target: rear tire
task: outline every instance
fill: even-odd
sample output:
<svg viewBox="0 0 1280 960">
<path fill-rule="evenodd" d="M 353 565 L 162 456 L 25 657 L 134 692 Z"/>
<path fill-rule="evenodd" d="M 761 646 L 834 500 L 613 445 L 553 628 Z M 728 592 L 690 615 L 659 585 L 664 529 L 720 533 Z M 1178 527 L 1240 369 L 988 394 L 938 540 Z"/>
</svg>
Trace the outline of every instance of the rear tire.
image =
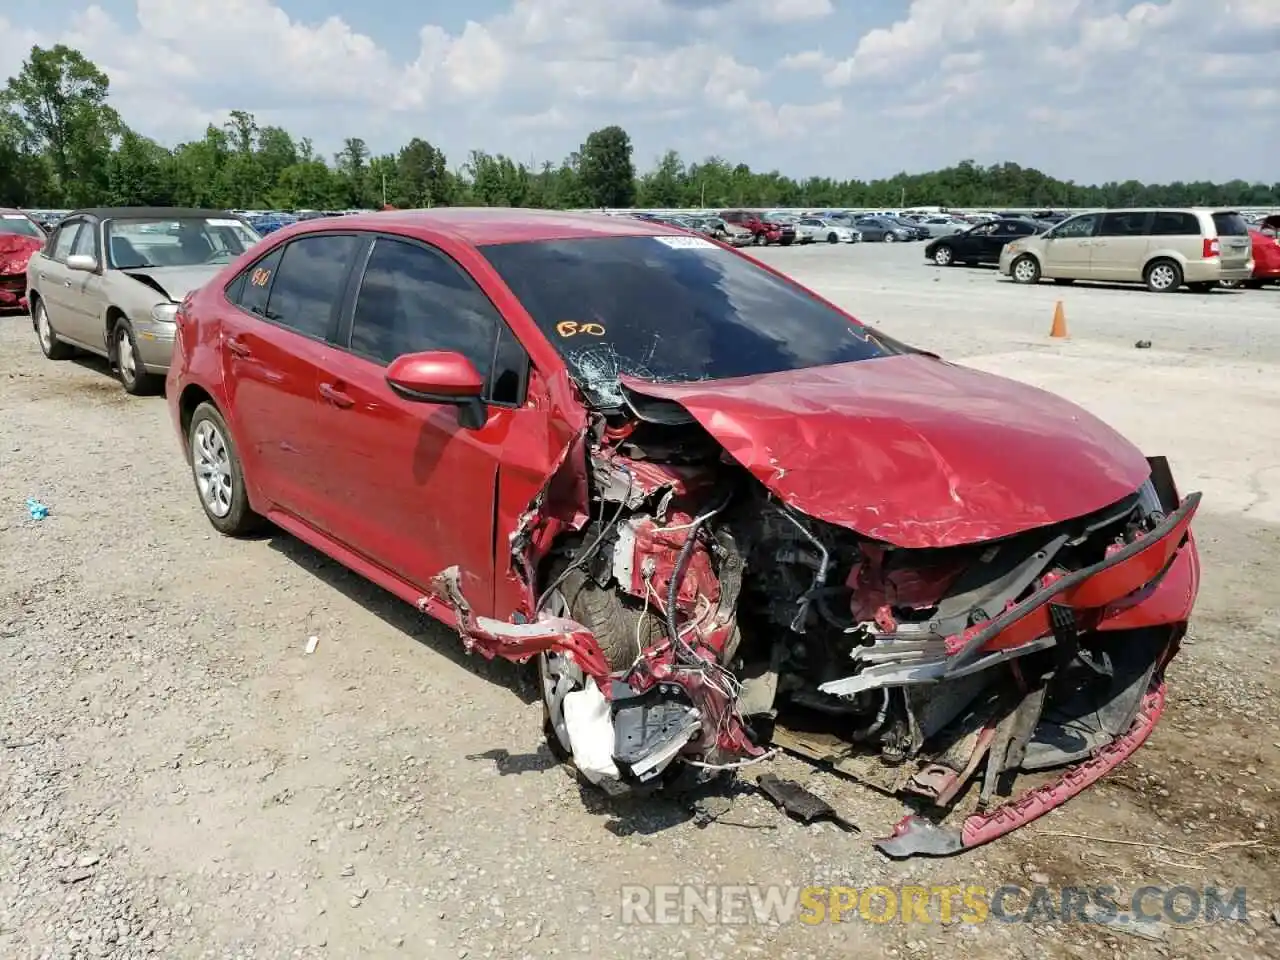
<svg viewBox="0 0 1280 960">
<path fill-rule="evenodd" d="M 188 429 L 188 458 L 200 503 L 209 521 L 219 533 L 231 537 L 242 537 L 262 527 L 262 519 L 250 506 L 242 468 L 231 432 L 220 412 L 211 403 L 205 402 L 196 407 Z"/>
<path fill-rule="evenodd" d="M 43 355 L 49 360 L 59 361 L 68 359 L 75 354 L 75 349 L 59 339 L 49 320 L 47 310 L 42 300 L 37 299 L 32 310 L 32 320 Z"/>
<path fill-rule="evenodd" d="M 1180 266 L 1176 261 L 1162 258 L 1154 261 L 1147 266 L 1144 272 L 1144 281 L 1148 289 L 1154 293 L 1168 293 L 1176 291 L 1183 284 L 1183 274 Z"/>
</svg>

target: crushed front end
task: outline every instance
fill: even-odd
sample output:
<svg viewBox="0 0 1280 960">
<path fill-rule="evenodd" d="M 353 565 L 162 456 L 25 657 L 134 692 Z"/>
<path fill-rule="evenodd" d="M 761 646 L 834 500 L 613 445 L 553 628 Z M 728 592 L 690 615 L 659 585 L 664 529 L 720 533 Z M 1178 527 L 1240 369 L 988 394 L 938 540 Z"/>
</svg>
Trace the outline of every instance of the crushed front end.
<svg viewBox="0 0 1280 960">
<path fill-rule="evenodd" d="M 533 505 L 512 537 L 513 565 L 528 582 L 529 609 L 514 624 L 472 617 L 453 574 L 438 579 L 435 594 L 456 611 L 464 641 L 487 656 L 538 660 L 551 744 L 589 779 L 611 790 L 663 785 L 756 762 L 776 748 L 799 754 L 911 803 L 915 809 L 879 847 L 890 856 L 950 854 L 988 841 L 1030 821 L 1083 789 L 1141 745 L 1164 705 L 1164 666 L 1176 651 L 1197 593 L 1199 568 L 1190 528 L 1200 494 L 1180 498 L 1163 458 L 1150 459 L 1148 480 L 1130 494 L 1086 515 L 992 539 L 934 547 L 902 547 L 799 511 L 733 459 L 704 426 L 669 405 L 633 400 L 628 417 L 595 419 L 561 466 L 585 496 L 577 525 L 552 520 L 546 496 Z M 942 822 L 955 810 L 959 827 Z"/>
</svg>

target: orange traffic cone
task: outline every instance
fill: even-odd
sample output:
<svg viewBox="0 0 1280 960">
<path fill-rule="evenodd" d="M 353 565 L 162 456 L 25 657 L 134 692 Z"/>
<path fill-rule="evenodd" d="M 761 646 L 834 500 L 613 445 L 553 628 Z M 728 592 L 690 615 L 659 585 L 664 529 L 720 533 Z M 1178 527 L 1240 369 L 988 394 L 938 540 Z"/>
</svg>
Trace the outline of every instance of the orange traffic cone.
<svg viewBox="0 0 1280 960">
<path fill-rule="evenodd" d="M 1055 305 L 1054 312 L 1050 334 L 1050 338 L 1067 338 L 1068 336 L 1064 309 L 1062 301 L 1057 301 Z"/>
</svg>

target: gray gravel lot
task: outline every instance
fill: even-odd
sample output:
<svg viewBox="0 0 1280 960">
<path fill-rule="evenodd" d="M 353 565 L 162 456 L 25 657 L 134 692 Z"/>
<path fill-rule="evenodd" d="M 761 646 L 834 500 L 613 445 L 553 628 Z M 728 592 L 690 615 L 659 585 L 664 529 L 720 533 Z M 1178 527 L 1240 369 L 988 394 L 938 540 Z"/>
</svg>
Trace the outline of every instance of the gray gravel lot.
<svg viewBox="0 0 1280 960">
<path fill-rule="evenodd" d="M 925 266 L 918 245 L 765 249 L 757 254 L 894 335 L 965 362 L 1060 391 L 1171 458 L 1182 487 L 1206 492 L 1196 529 L 1205 572 L 1192 638 L 1170 675 L 1171 706 L 1148 746 L 1104 783 L 1024 831 L 960 859 L 889 863 L 867 843 L 899 817 L 901 805 L 785 758 L 777 772 L 803 780 L 865 828 L 863 837 L 791 823 L 755 796 L 739 796 L 724 821 L 700 828 L 675 802 L 609 802 L 579 787 L 542 747 L 538 704 L 523 670 L 462 655 L 454 636 L 280 532 L 246 543 L 215 536 L 199 509 L 162 398 L 128 399 L 100 363 L 44 361 L 26 318 L 0 317 L 0 958 L 171 957 L 820 957 L 881 953 L 896 957 L 1280 956 L 1280 708 L 1276 578 L 1280 559 L 1280 290 L 1156 296 L 1130 288 L 1013 286 L 989 271 Z M 1250 922 L 1168 928 L 1157 942 L 1117 929 L 1061 924 L 630 925 L 620 922 L 622 884 L 719 883 L 849 885 L 932 883 L 1247 885 Z M 1071 339 L 1047 339 L 1054 301 L 1064 301 Z M 47 520 L 27 519 L 27 496 L 51 506 Z"/>
</svg>

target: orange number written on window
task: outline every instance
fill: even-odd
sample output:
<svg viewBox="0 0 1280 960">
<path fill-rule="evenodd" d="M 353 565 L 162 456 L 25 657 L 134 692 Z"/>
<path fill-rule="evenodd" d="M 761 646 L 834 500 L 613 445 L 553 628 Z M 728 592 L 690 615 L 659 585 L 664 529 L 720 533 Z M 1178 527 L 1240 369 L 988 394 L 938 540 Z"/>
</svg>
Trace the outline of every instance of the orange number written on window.
<svg viewBox="0 0 1280 960">
<path fill-rule="evenodd" d="M 271 271 L 266 269 L 258 268 L 253 271 L 250 277 L 251 284 L 257 287 L 265 287 L 271 276 Z"/>
<path fill-rule="evenodd" d="M 556 325 L 557 333 L 562 337 L 571 337 L 583 334 L 599 337 L 605 335 L 606 331 L 604 326 L 595 322 L 580 323 L 573 321 L 562 321 Z"/>
</svg>

